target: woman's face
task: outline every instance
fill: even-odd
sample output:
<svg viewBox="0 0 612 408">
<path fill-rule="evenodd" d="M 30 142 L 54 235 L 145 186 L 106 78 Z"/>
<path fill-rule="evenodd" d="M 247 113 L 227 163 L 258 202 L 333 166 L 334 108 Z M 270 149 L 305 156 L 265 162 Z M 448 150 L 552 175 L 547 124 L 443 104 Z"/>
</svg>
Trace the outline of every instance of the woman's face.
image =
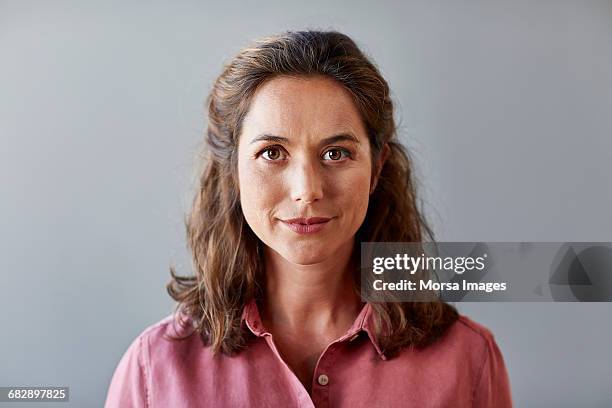
<svg viewBox="0 0 612 408">
<path fill-rule="evenodd" d="M 305 265 L 322 262 L 353 243 L 355 233 L 361 225 L 366 215 L 370 190 L 371 172 L 370 146 L 362 120 L 349 92 L 333 80 L 322 77 L 276 77 L 262 85 L 255 94 L 243 123 L 238 150 L 238 170 L 241 206 L 246 220 L 253 231 L 266 245 L 291 263 Z"/>
</svg>

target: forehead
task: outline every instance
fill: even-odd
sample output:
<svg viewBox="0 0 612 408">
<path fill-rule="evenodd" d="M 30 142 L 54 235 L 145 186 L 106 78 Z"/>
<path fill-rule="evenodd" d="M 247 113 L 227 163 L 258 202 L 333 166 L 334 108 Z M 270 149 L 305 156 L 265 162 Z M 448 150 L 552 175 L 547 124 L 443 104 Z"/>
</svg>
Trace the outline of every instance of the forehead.
<svg viewBox="0 0 612 408">
<path fill-rule="evenodd" d="M 350 131 L 358 137 L 366 137 L 365 130 L 360 114 L 351 94 L 342 85 L 331 79 L 322 76 L 306 77 L 296 77 L 280 76 L 265 82 L 256 92 L 252 100 L 248 113 L 243 122 L 243 133 L 259 132 L 268 132 L 288 137 L 292 136 L 327 137 L 339 131 Z"/>
</svg>

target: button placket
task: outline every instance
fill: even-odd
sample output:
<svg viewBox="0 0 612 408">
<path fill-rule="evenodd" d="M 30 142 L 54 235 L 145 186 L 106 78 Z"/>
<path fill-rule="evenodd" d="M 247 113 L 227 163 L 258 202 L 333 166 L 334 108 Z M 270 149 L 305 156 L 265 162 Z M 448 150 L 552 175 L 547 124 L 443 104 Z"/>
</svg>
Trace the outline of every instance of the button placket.
<svg viewBox="0 0 612 408">
<path fill-rule="evenodd" d="M 331 343 L 322 356 L 321 359 L 315 368 L 315 375 L 316 380 L 312 392 L 312 397 L 317 407 L 329 407 L 329 384 L 332 379 L 330 379 L 331 374 L 330 369 L 333 363 L 335 355 L 338 347 L 338 343 Z"/>
</svg>

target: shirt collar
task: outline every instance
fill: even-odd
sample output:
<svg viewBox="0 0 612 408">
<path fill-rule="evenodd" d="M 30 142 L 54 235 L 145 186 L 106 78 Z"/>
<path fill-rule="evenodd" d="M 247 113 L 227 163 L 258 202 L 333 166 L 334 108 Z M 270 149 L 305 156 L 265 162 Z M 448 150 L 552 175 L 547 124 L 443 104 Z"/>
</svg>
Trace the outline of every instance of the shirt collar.
<svg viewBox="0 0 612 408">
<path fill-rule="evenodd" d="M 382 360 L 387 359 L 381 349 L 375 334 L 374 327 L 374 310 L 370 303 L 365 303 L 360 312 L 351 326 L 344 335 L 337 340 L 339 342 L 348 340 L 351 341 L 362 331 L 366 333 L 371 343 Z M 264 328 L 257 304 L 255 300 L 251 300 L 244 307 L 242 315 L 242 319 L 248 328 L 255 336 L 262 337 L 268 335 L 272 335 Z"/>
</svg>

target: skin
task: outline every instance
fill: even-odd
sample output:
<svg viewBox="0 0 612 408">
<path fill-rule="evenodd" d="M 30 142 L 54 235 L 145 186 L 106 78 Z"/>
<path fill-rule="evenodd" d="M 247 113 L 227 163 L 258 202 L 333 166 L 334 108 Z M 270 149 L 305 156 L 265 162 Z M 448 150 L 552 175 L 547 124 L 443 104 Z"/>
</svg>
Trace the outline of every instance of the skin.
<svg viewBox="0 0 612 408">
<path fill-rule="evenodd" d="M 238 145 L 238 175 L 241 205 L 247 223 L 265 245 L 266 297 L 261 313 L 264 326 L 272 335 L 276 346 L 285 361 L 310 393 L 316 361 L 327 345 L 345 333 L 356 317 L 362 305 L 352 288 L 351 257 L 356 232 L 363 222 L 367 211 L 369 196 L 374 187 L 369 140 L 359 112 L 349 92 L 333 80 L 323 77 L 282 77 L 267 80 L 256 92 L 243 123 Z M 298 217 L 327 217 L 332 218 L 319 233 L 302 235 L 291 230 L 281 221 Z M 333 141 L 328 138 L 338 135 L 346 135 Z"/>
</svg>

